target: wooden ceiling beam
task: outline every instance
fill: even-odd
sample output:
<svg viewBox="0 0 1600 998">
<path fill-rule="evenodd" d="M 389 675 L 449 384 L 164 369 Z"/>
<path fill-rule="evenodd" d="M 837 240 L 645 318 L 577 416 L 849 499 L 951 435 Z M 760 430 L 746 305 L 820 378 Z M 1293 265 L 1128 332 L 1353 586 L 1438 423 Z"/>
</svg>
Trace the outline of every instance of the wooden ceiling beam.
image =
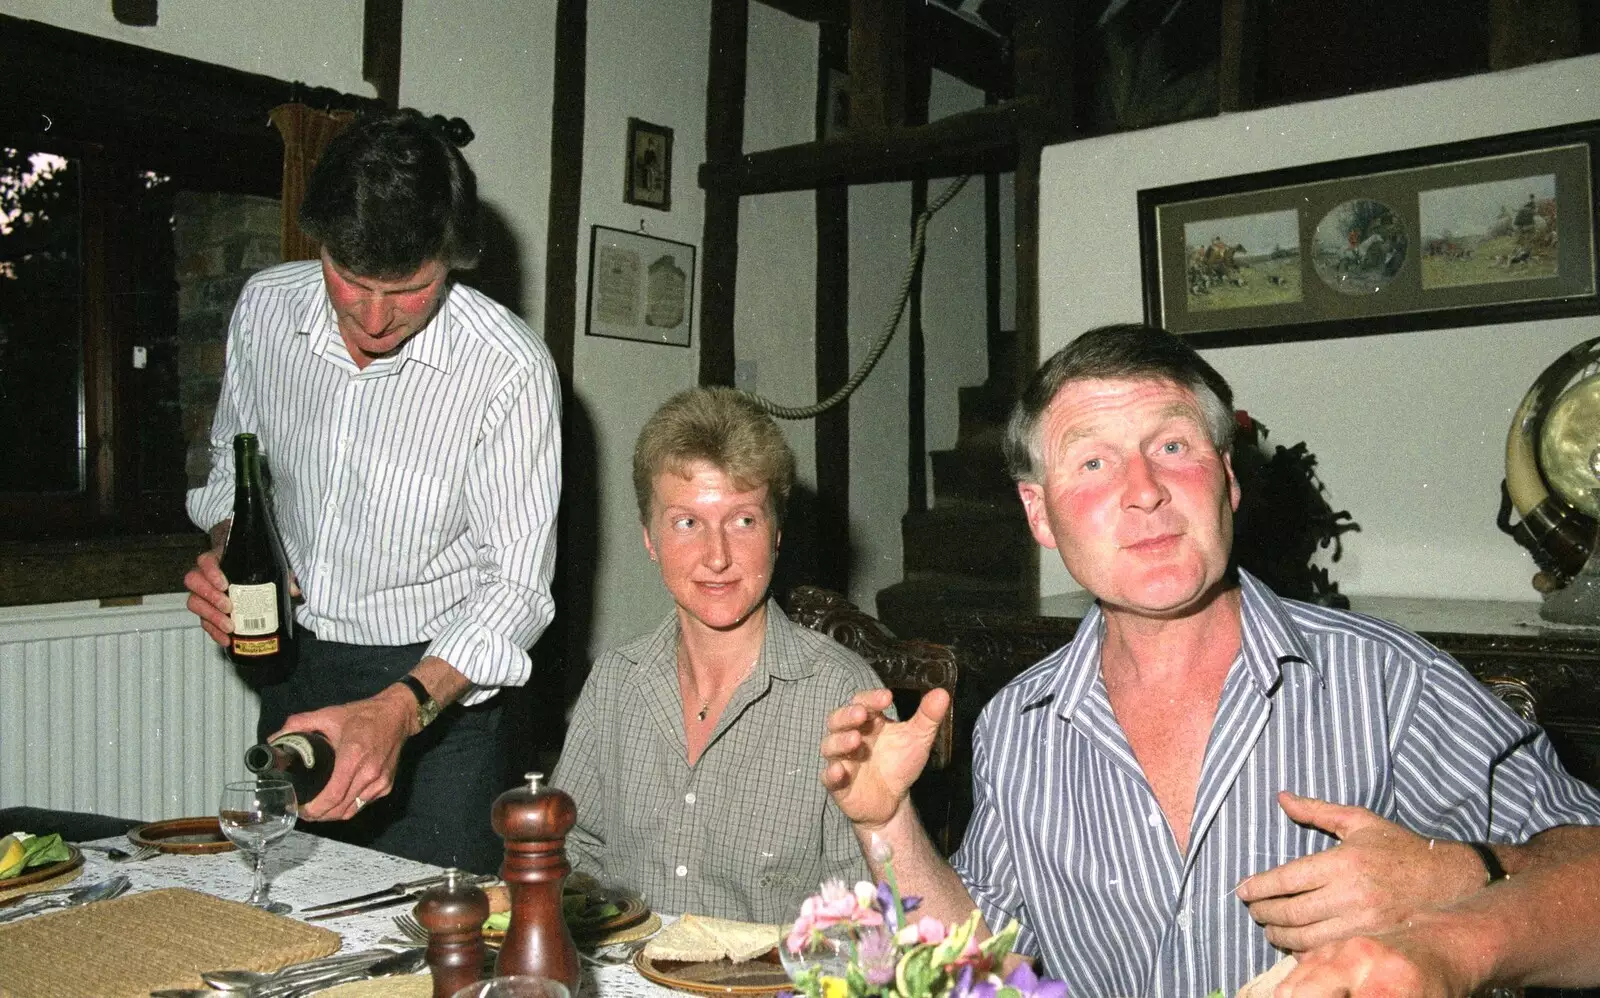
<svg viewBox="0 0 1600 998">
<path fill-rule="evenodd" d="M 699 185 L 708 192 L 735 196 L 815 189 L 832 185 L 853 185 L 961 175 L 974 172 L 1007 171 L 1015 168 L 1017 124 L 1033 110 L 1026 102 L 1010 102 L 952 115 L 925 125 L 868 134 L 853 133 L 827 142 L 806 143 L 748 153 L 731 163 L 704 163 L 699 170 Z"/>
<path fill-rule="evenodd" d="M 812 22 L 828 22 L 846 24 L 850 22 L 850 0 L 761 0 L 765 5 L 801 20 Z"/>
</svg>

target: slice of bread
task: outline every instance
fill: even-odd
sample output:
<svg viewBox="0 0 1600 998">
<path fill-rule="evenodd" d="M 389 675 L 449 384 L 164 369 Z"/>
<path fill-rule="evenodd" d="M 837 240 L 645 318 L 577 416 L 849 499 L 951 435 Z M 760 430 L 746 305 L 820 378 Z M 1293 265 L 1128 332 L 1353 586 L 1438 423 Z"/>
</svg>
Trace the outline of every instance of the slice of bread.
<svg viewBox="0 0 1600 998">
<path fill-rule="evenodd" d="M 709 962 L 726 958 L 735 963 L 751 960 L 767 952 L 778 944 L 780 929 L 775 925 L 741 922 L 687 914 L 657 934 L 646 946 L 644 952 L 648 959 L 687 962 Z"/>
</svg>

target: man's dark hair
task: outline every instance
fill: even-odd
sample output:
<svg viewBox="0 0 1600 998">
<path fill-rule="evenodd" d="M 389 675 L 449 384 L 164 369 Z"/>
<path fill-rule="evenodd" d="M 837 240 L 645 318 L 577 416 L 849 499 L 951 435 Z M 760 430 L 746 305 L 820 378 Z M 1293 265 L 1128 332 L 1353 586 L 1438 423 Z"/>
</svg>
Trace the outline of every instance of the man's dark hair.
<svg viewBox="0 0 1600 998">
<path fill-rule="evenodd" d="M 364 115 L 331 141 L 311 176 L 298 216 L 303 230 L 321 243 L 334 262 L 360 276 L 386 279 L 407 276 L 435 258 L 454 269 L 474 267 L 480 249 L 475 174 L 438 124 L 410 108 Z"/>
<path fill-rule="evenodd" d="M 1009 471 L 1015 480 L 1038 483 L 1045 471 L 1039 429 L 1042 416 L 1066 383 L 1091 380 L 1162 380 L 1191 390 L 1205 417 L 1211 441 L 1220 454 L 1228 454 L 1235 427 L 1231 389 L 1225 379 L 1188 344 L 1166 330 L 1151 325 L 1130 323 L 1104 326 L 1087 331 L 1051 356 L 1032 376 L 1013 409 L 1003 446 Z"/>
</svg>

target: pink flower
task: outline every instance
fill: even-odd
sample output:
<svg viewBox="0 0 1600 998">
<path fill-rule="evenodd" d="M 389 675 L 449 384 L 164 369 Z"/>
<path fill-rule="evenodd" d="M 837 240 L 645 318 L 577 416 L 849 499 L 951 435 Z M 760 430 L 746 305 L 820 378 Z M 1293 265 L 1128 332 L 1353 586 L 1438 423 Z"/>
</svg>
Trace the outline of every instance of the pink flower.
<svg viewBox="0 0 1600 998">
<path fill-rule="evenodd" d="M 936 944 L 942 942 L 946 936 L 946 927 L 939 921 L 930 917 L 925 916 L 914 923 L 909 923 L 897 933 L 896 941 L 905 946 L 911 946 L 921 944 Z"/>
</svg>

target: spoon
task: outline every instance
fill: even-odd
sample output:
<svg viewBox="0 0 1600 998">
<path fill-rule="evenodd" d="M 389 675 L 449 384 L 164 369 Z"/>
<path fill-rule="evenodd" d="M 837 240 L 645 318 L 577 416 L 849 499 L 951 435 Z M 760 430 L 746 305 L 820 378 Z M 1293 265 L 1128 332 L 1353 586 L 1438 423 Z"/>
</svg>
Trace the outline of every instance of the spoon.
<svg viewBox="0 0 1600 998">
<path fill-rule="evenodd" d="M 426 965 L 426 950 L 419 948 L 399 952 L 384 958 L 364 968 L 329 977 L 318 977 L 295 988 L 280 992 L 272 992 L 282 998 L 303 998 L 318 991 L 338 985 L 382 977 L 414 973 Z"/>
<path fill-rule="evenodd" d="M 43 898 L 16 908 L 0 912 L 0 922 L 7 922 L 29 915 L 54 908 L 63 908 L 117 897 L 129 889 L 131 882 L 127 876 L 121 875 L 74 890 L 69 894 Z"/>
<path fill-rule="evenodd" d="M 392 954 L 393 950 L 381 949 L 340 954 L 267 972 L 238 969 L 210 970 L 201 973 L 202 980 L 212 989 L 224 991 L 242 991 L 268 984 L 286 983 L 301 977 L 320 975 L 334 969 L 343 970 L 358 964 L 375 962 Z"/>
</svg>

